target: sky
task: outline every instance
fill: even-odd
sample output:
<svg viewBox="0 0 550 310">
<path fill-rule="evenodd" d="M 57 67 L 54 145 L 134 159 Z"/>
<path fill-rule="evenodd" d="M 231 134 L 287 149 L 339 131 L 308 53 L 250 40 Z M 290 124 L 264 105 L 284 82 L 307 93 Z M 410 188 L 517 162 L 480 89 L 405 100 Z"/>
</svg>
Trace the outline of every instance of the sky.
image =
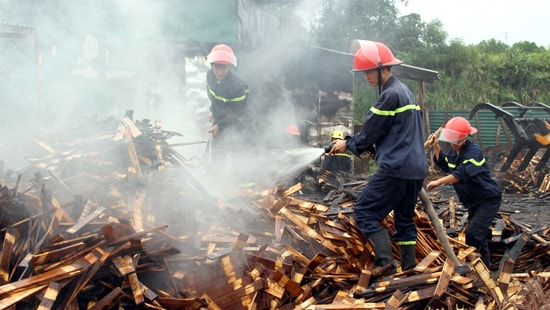
<svg viewBox="0 0 550 310">
<path fill-rule="evenodd" d="M 425 23 L 439 18 L 443 24 L 443 29 L 449 34 L 448 39 L 461 39 L 464 44 L 476 44 L 484 40 L 496 39 L 510 45 L 522 41 L 528 41 L 533 42 L 540 46 L 550 47 L 550 38 L 547 31 L 550 27 L 550 1 L 546 0 L 454 0 L 408 0 L 408 6 L 398 4 L 398 8 L 403 16 L 414 12 L 419 14 Z"/>
</svg>

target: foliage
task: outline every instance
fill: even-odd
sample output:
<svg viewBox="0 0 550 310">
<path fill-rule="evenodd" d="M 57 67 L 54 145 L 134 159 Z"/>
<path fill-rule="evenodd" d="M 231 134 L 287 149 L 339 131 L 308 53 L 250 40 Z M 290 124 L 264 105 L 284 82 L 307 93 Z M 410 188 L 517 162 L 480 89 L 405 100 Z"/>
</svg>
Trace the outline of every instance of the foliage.
<svg viewBox="0 0 550 310">
<path fill-rule="evenodd" d="M 379 41 L 386 41 L 389 37 L 385 34 L 392 33 L 396 27 L 396 23 L 398 12 L 394 4 L 396 0 L 357 0 L 351 1 L 329 0 L 323 0 L 321 18 L 314 24 L 311 31 L 319 46 L 341 51 L 348 51 L 350 43 L 353 39 L 361 38 Z"/>
<path fill-rule="evenodd" d="M 322 15 L 311 31 L 317 45 L 345 52 L 353 39 L 360 39 L 382 41 L 390 47 L 395 55 L 406 63 L 418 67 L 438 71 L 440 79 L 434 84 L 425 84 L 425 106 L 431 109 L 467 110 L 481 102 L 490 102 L 497 105 L 510 101 L 526 104 L 534 102 L 550 103 L 550 50 L 527 41 L 519 42 L 510 46 L 503 42 L 492 39 L 472 45 L 466 45 L 460 40 L 449 40 L 440 20 L 435 20 L 427 23 L 422 20 L 421 15 L 415 13 L 399 17 L 395 4 L 398 0 L 323 0 Z M 355 108 L 355 123 L 362 123 L 364 116 L 376 98 L 376 91 L 368 86 L 362 79 L 357 79 L 354 92 Z M 418 92 L 415 86 L 410 88 L 414 93 Z"/>
</svg>

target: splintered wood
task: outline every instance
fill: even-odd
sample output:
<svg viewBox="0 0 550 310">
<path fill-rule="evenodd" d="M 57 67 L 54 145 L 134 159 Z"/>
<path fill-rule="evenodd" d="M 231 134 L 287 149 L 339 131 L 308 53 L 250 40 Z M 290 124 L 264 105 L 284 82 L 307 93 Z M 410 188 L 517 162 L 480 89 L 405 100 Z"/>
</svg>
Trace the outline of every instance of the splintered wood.
<svg viewBox="0 0 550 310">
<path fill-rule="evenodd" d="M 355 309 L 544 309 L 549 302 L 550 275 L 549 226 L 530 226 L 501 211 L 491 227 L 492 267 L 485 266 L 474 248 L 467 246 L 464 240 L 467 212 L 452 198 L 442 198 L 435 193 L 430 197 L 461 266 L 447 256 L 436 236 L 428 216 L 419 204 L 414 217 L 418 232 L 415 268 L 407 271 L 397 270 L 380 277 L 372 272 L 375 257 L 373 247 L 362 235 L 353 220 L 353 204 L 368 181 L 368 175 L 340 182 L 327 178 L 312 190 L 301 183 L 256 190 L 246 189 L 238 198 L 222 203 L 211 196 L 185 168 L 183 157 L 166 146 L 165 139 L 173 134 L 151 126 L 148 122 L 134 122 L 129 114 L 113 130 L 112 136 L 51 145 L 46 141 L 36 141 L 46 158 L 33 157 L 34 169 L 16 172 L 0 172 L 0 209 L 2 218 L 0 265 L 0 309 Z M 121 164 L 100 151 L 105 149 L 123 151 L 126 160 Z M 382 223 L 391 233 L 395 230 L 391 213 Z M 77 152 L 73 146 L 85 142 L 87 154 Z M 398 246 L 392 242 L 394 259 L 399 260 Z"/>
<path fill-rule="evenodd" d="M 535 169 L 540 159 L 543 160 L 540 156 L 534 156 L 525 169 L 518 172 L 518 168 L 521 164 L 522 160 L 521 156 L 512 162 L 510 167 L 504 172 L 496 172 L 499 178 L 505 181 L 504 190 L 508 192 L 527 193 L 535 190 L 544 197 L 549 197 L 550 191 L 550 172 L 547 166 L 539 170 Z M 547 158 L 550 153 L 546 151 L 542 158 Z M 507 159 L 504 157 L 503 161 Z"/>
<path fill-rule="evenodd" d="M 116 220 L 111 209 L 96 206 L 94 210 L 81 209 L 86 215 L 76 222 L 60 216 L 36 217 L 12 224 L 5 229 L 1 263 L 3 284 L 0 288 L 0 308 L 5 309 L 15 305 L 53 309 L 60 307 L 100 308 L 121 305 L 158 309 L 358 309 L 439 308 L 450 303 L 462 307 L 479 307 L 479 295 L 486 306 L 541 305 L 547 302 L 545 292 L 549 285 L 548 252 L 539 243 L 547 240 L 548 229 L 532 229 L 506 217 L 497 219 L 495 227 L 504 239 L 493 239 L 493 260 L 501 269 L 489 270 L 472 250 L 457 238 L 451 240 L 456 252 L 466 252 L 461 262 L 471 266 L 467 275 L 456 274 L 454 263 L 448 259 L 435 237 L 425 214 L 418 208 L 416 217 L 419 233 L 416 268 L 378 279 L 369 277 L 374 261 L 372 247 L 360 234 L 344 208 L 333 218 L 322 214 L 329 210 L 319 203 L 283 194 L 278 188 L 261 192 L 264 196 L 251 202 L 251 209 L 264 211 L 263 218 L 272 219 L 275 230 L 275 216 L 280 216 L 284 228 L 278 244 L 270 231 L 258 232 L 256 237 L 241 232 L 237 237 L 231 237 L 237 232 L 216 222 L 218 236 L 203 231 L 198 248 L 193 238 L 170 236 L 163 226 L 139 232 L 134 225 Z M 51 230 L 50 237 L 29 249 L 26 245 L 36 242 L 45 229 Z M 383 223 L 391 232 L 393 219 L 389 217 Z M 519 235 L 510 246 L 504 241 Z M 172 241 L 178 248 L 167 246 Z M 394 257 L 399 258 L 394 244 Z M 14 195 L 10 200 L 22 199 Z M 273 207 L 283 201 L 282 207 Z"/>
</svg>

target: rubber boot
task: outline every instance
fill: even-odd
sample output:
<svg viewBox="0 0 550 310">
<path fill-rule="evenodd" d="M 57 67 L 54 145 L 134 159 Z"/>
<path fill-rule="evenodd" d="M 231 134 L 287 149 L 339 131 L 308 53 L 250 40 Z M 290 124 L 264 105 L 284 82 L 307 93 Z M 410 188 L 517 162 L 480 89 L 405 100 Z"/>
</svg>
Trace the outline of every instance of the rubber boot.
<svg viewBox="0 0 550 310">
<path fill-rule="evenodd" d="M 371 280 L 377 279 L 388 274 L 392 274 L 396 272 L 395 266 L 393 258 L 392 253 L 391 243 L 388 231 L 385 228 L 368 236 L 374 247 L 375 260 L 375 264 L 371 272 Z"/>
<path fill-rule="evenodd" d="M 485 253 L 481 253 L 481 259 L 486 266 L 489 270 L 492 270 L 492 265 L 490 257 L 490 254 L 487 252 L 483 252 Z"/>
<path fill-rule="evenodd" d="M 481 256 L 481 259 L 488 269 L 491 270 L 492 268 L 490 252 L 488 243 L 485 243 L 480 246 L 479 252 Z"/>
<path fill-rule="evenodd" d="M 416 245 L 399 245 L 398 248 L 399 248 L 401 265 L 403 271 L 412 269 L 416 266 L 416 262 L 415 258 L 416 254 Z"/>
<path fill-rule="evenodd" d="M 385 228 L 374 233 L 369 235 L 368 237 L 373 244 L 374 248 L 375 258 L 375 267 L 382 267 L 392 263 L 393 261 L 391 243 L 388 231 Z"/>
</svg>

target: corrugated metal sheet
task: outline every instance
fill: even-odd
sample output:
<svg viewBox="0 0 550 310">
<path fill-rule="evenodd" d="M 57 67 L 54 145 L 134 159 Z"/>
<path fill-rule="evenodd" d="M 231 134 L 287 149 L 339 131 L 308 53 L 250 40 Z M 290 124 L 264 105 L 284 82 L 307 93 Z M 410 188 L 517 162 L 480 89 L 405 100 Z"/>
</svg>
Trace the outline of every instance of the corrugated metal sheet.
<svg viewBox="0 0 550 310">
<path fill-rule="evenodd" d="M 429 117 L 430 121 L 430 132 L 435 132 L 440 127 L 444 125 L 451 117 L 460 116 L 470 120 L 472 126 L 478 128 L 478 133 L 473 139 L 483 147 L 507 144 L 508 142 L 506 136 L 502 129 L 503 124 L 501 122 L 500 118 L 495 118 L 494 112 L 488 111 L 479 111 L 474 119 L 469 119 L 470 111 L 454 110 L 443 110 L 439 111 L 430 111 Z M 497 135 L 500 129 L 501 134 Z M 514 143 L 512 139 L 510 143 Z"/>
<path fill-rule="evenodd" d="M 468 110 L 434 110 L 429 112 L 429 116 L 430 132 L 434 132 L 448 120 L 453 117 L 457 116 L 461 116 L 469 120 L 472 126 L 478 128 L 479 133 L 474 136 L 474 141 L 484 147 L 489 147 L 507 145 L 512 146 L 515 141 L 514 137 L 502 120 L 503 119 L 495 117 L 495 113 L 489 110 L 481 110 L 477 112 L 473 119 L 469 119 L 470 111 Z M 537 110 L 525 112 L 524 118 L 550 118 L 549 114 L 543 111 Z M 516 117 L 519 117 L 519 111 L 511 110 L 506 110 Z"/>
</svg>

